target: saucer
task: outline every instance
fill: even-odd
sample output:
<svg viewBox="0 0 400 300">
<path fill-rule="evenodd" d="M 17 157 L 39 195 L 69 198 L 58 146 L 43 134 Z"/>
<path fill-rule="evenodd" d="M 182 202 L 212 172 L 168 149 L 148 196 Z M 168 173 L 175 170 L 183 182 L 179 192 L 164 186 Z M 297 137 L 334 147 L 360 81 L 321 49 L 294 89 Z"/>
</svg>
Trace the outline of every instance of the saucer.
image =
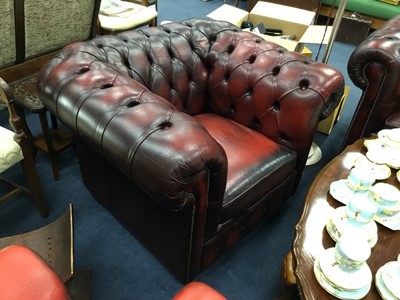
<svg viewBox="0 0 400 300">
<path fill-rule="evenodd" d="M 381 279 L 384 284 L 389 291 L 396 297 L 400 300 L 400 285 L 399 287 L 400 279 L 400 266 L 399 262 L 395 261 L 393 261 L 385 264 L 385 269 L 384 267 L 381 271 Z"/>
<path fill-rule="evenodd" d="M 395 149 L 399 149 L 400 151 L 400 129 L 396 128 L 397 129 L 384 129 L 379 131 L 378 133 L 378 137 L 382 142 L 383 143 L 388 146 Z"/>
<path fill-rule="evenodd" d="M 367 295 L 371 287 L 372 275 L 370 270 L 367 264 L 355 273 L 351 275 L 343 271 L 336 265 L 332 266 L 336 261 L 335 259 L 334 248 L 329 248 L 323 252 L 321 256 L 314 261 L 314 274 L 319 284 L 330 294 L 340 299 L 350 299 L 352 300 L 361 299 Z M 352 289 L 347 289 L 343 286 L 339 286 L 335 281 L 339 281 Z M 329 276 L 333 276 L 332 280 Z"/>
<path fill-rule="evenodd" d="M 393 153 L 395 151 L 387 150 L 368 150 L 367 154 L 366 152 L 366 157 L 371 161 L 377 164 L 385 164 L 390 167 L 396 169 L 400 169 L 400 153 L 399 154 Z M 399 150 L 395 152 L 400 152 Z"/>
<path fill-rule="evenodd" d="M 387 274 L 388 270 L 389 272 L 391 267 L 392 268 L 394 264 L 398 264 L 398 262 L 392 261 L 394 262 L 389 262 L 384 265 L 377 270 L 375 277 L 375 284 L 379 293 L 384 300 L 398 300 L 400 299 L 398 292 L 399 294 L 399 287 L 398 282 L 399 278 L 396 278 L 394 281 L 393 278 L 388 280 L 384 274 Z M 392 288 L 394 284 L 395 285 L 394 289 L 391 290 L 391 286 Z"/>
<path fill-rule="evenodd" d="M 367 198 L 371 196 L 371 193 L 368 191 L 361 192 L 357 192 L 352 190 L 347 183 L 347 179 L 342 179 L 335 181 L 330 184 L 330 194 L 331 194 L 333 198 L 346 205 L 348 205 L 347 204 L 351 198 L 358 197 Z"/>
<path fill-rule="evenodd" d="M 374 220 L 384 226 L 392 230 L 400 230 L 400 213 L 397 214 L 393 216 L 386 216 L 376 215 L 374 216 Z"/>
<path fill-rule="evenodd" d="M 365 156 L 372 162 L 379 164 L 385 164 L 391 167 L 396 169 L 400 169 L 400 148 L 395 148 L 385 144 L 381 137 L 377 139 L 365 140 L 364 145 L 368 150 Z"/>
<path fill-rule="evenodd" d="M 376 180 L 383 180 L 389 178 L 391 174 L 391 170 L 390 169 L 387 165 L 383 164 L 379 164 L 375 163 L 370 160 L 365 156 L 361 156 L 355 160 L 354 167 L 362 169 L 366 171 L 372 177 Z"/>
<path fill-rule="evenodd" d="M 366 224 L 360 224 L 360 226 L 354 225 L 348 221 L 348 218 L 346 212 L 346 207 L 342 206 L 335 209 L 335 210 L 326 225 L 327 232 L 336 243 L 342 235 L 346 232 L 354 232 L 354 234 L 359 235 L 365 237 L 369 244 L 371 248 L 376 244 L 378 240 L 378 236 L 377 232 L 378 228 L 374 220 Z"/>
<path fill-rule="evenodd" d="M 365 262 L 360 269 L 352 269 L 351 271 L 347 271 L 340 266 L 337 262 L 335 255 L 335 248 L 330 248 L 325 250 L 319 258 L 319 265 L 321 270 L 328 280 L 332 283 L 337 287 L 344 290 L 351 291 L 358 290 L 363 288 L 367 285 L 371 284 L 372 278 L 372 274 L 368 266 Z"/>
</svg>

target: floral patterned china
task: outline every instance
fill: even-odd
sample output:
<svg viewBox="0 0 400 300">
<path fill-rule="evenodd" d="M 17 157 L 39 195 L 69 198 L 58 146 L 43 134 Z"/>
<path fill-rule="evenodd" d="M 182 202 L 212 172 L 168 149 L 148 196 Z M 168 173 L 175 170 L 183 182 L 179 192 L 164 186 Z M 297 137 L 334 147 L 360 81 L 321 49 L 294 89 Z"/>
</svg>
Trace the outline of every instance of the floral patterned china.
<svg viewBox="0 0 400 300">
<path fill-rule="evenodd" d="M 368 150 L 366 156 L 369 160 L 377 164 L 385 164 L 392 168 L 396 169 L 400 169 L 400 127 L 395 129 L 385 129 L 378 132 L 378 139 L 368 139 L 364 141 L 364 145 Z"/>
<path fill-rule="evenodd" d="M 378 132 L 378 137 L 380 141 L 386 145 L 392 148 L 400 150 L 400 128 L 396 128 L 394 129 L 385 129 Z"/>
<path fill-rule="evenodd" d="M 347 179 L 339 179 L 341 180 L 333 181 L 330 185 L 330 189 L 329 191 L 332 197 L 343 204 L 347 205 L 351 198 L 358 197 L 364 199 L 369 199 L 369 201 L 373 201 L 372 197 L 374 197 L 370 191 L 362 192 L 356 192 L 350 189 L 347 183 Z M 386 212 L 380 212 L 380 214 L 375 214 L 374 219 L 375 221 L 392 230 L 400 230 L 400 213 L 397 213 L 392 216 L 386 214 L 390 211 L 386 210 Z M 396 211 L 396 206 L 391 209 Z"/>
<path fill-rule="evenodd" d="M 342 235 L 346 233 L 352 232 L 357 235 L 364 237 L 368 242 L 371 247 L 375 246 L 378 240 L 378 236 L 377 232 L 378 230 L 376 222 L 373 219 L 371 222 L 361 225 L 355 225 L 350 222 L 346 212 L 346 207 L 342 206 L 335 209 L 331 217 L 328 221 L 326 225 L 326 229 L 330 237 L 331 237 L 336 243 Z"/>
<path fill-rule="evenodd" d="M 354 236 L 350 234 L 344 234 L 339 240 L 334 248 L 330 248 L 323 251 L 319 257 L 314 261 L 314 273 L 319 284 L 329 293 L 340 299 L 361 299 L 367 294 L 370 289 L 372 280 L 372 273 L 366 261 L 369 257 L 371 253 L 370 247 L 364 238 L 358 236 Z"/>
<path fill-rule="evenodd" d="M 396 261 L 391 261 L 382 266 L 377 272 L 375 276 L 375 284 L 383 300 L 400 300 L 400 258 Z"/>
<path fill-rule="evenodd" d="M 400 212 L 400 190 L 391 184 L 385 183 L 380 182 L 371 187 L 370 190 L 373 196 L 372 199 L 378 210 L 377 214 L 383 216 L 393 216 Z"/>
<path fill-rule="evenodd" d="M 383 164 L 378 164 L 371 161 L 365 156 L 362 156 L 355 160 L 354 167 L 358 168 L 363 170 L 373 178 L 376 180 L 383 180 L 389 178 L 391 174 L 391 170 L 387 165 Z"/>
</svg>

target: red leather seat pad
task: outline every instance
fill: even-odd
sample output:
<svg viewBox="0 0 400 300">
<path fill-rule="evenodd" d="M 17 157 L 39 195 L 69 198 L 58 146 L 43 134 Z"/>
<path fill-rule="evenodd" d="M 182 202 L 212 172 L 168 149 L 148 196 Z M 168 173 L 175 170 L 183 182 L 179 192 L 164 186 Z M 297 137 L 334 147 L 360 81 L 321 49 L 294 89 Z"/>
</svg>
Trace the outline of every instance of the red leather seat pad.
<svg viewBox="0 0 400 300">
<path fill-rule="evenodd" d="M 172 300 L 228 300 L 224 296 L 205 283 L 199 282 L 194 281 L 186 285 L 174 296 Z"/>
<path fill-rule="evenodd" d="M 228 174 L 227 183 L 223 206 L 221 223 L 243 213 L 243 211 L 250 207 L 260 199 L 262 195 L 266 195 L 295 173 L 296 156 L 295 152 L 277 143 L 256 131 L 243 126 L 229 119 L 213 114 L 202 114 L 195 117 L 208 131 L 213 138 L 223 147 L 226 153 L 228 161 Z"/>
<path fill-rule="evenodd" d="M 11 299 L 48 300 L 65 300 L 70 299 L 65 286 L 53 270 L 33 251 L 23 246 L 13 245 L 0 250 L 0 299 L 4 300 Z"/>
</svg>

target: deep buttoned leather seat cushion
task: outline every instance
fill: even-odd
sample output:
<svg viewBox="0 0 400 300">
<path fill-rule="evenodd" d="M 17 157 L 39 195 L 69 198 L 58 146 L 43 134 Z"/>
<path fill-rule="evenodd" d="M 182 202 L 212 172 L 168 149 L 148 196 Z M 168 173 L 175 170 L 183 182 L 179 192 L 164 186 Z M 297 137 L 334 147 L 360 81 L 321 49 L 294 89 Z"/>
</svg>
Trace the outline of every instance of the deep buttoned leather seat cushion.
<svg viewBox="0 0 400 300">
<path fill-rule="evenodd" d="M 276 143 L 257 132 L 230 120 L 213 114 L 202 114 L 195 117 L 207 130 L 214 139 L 222 146 L 226 153 L 228 164 L 228 171 L 227 182 L 221 217 L 221 223 L 226 221 L 241 214 L 259 200 L 262 195 L 266 195 L 286 179 L 291 177 L 295 173 L 296 157 L 295 152 L 283 146 Z"/>
</svg>

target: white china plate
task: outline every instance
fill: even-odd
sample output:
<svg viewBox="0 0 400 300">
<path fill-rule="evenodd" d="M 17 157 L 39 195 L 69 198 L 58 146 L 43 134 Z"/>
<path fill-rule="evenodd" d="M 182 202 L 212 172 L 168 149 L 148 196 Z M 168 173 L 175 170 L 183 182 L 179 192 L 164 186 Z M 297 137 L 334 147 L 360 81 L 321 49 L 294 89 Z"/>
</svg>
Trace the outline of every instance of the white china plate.
<svg viewBox="0 0 400 300">
<path fill-rule="evenodd" d="M 396 174 L 397 179 L 400 183 L 400 169 Z"/>
<path fill-rule="evenodd" d="M 389 151 L 385 150 L 380 151 L 372 150 L 368 150 L 366 154 L 366 157 L 371 161 L 377 164 L 385 164 L 390 167 L 396 169 L 400 169 L 400 152 L 397 156 Z"/>
<path fill-rule="evenodd" d="M 371 285 L 371 281 L 366 285 L 360 289 L 352 290 L 348 290 L 342 289 L 336 286 L 331 285 L 328 279 L 323 272 L 321 268 L 319 256 L 314 262 L 314 273 L 317 280 L 320 285 L 330 294 L 340 299 L 344 299 L 355 300 L 361 299 L 367 295 L 370 289 Z M 326 251 L 333 249 L 334 251 L 334 247 L 329 249 L 325 250 Z M 371 277 L 372 279 L 372 274 Z"/>
<path fill-rule="evenodd" d="M 351 199 L 355 197 L 360 197 L 365 198 L 371 196 L 370 192 L 366 191 L 367 192 L 356 192 L 351 189 L 347 183 L 347 179 L 341 179 L 336 181 L 335 181 L 330 184 L 330 194 L 331 194 L 333 198 L 346 205 L 347 205 L 350 200 Z"/>
<path fill-rule="evenodd" d="M 330 186 L 330 193 L 334 199 L 346 205 L 351 197 L 356 197 L 358 196 L 365 197 L 366 194 L 362 193 L 358 193 L 351 190 L 347 184 L 347 179 L 342 179 L 337 181 L 332 182 Z M 375 215 L 374 218 L 375 221 L 392 230 L 400 230 L 400 213 L 393 216 L 383 216 Z"/>
<path fill-rule="evenodd" d="M 400 297 L 396 297 L 399 292 L 399 285 L 397 280 L 400 280 L 397 278 L 396 282 L 397 282 L 396 289 L 397 290 L 390 291 L 388 285 L 386 284 L 382 275 L 389 270 L 393 266 L 391 265 L 397 264 L 398 266 L 398 262 L 389 262 L 384 265 L 377 270 L 375 277 L 375 284 L 379 293 L 381 296 L 383 300 L 396 300 L 400 299 Z M 389 285 L 391 285 L 390 282 Z"/>
<path fill-rule="evenodd" d="M 396 149 L 400 149 L 400 129 L 396 128 L 397 129 L 385 129 L 378 132 L 378 138 L 386 145 L 392 148 Z"/>
<path fill-rule="evenodd" d="M 336 208 L 332 216 L 326 224 L 326 228 L 328 233 L 336 243 L 340 237 L 346 232 L 353 231 L 357 235 L 361 234 L 366 238 L 371 248 L 377 243 L 378 237 L 377 231 L 378 229 L 376 224 L 374 220 L 364 225 L 356 226 L 349 222 L 346 213 L 346 209 L 345 205 L 340 207 Z"/>
<path fill-rule="evenodd" d="M 381 180 L 389 178 L 391 174 L 391 169 L 385 164 L 379 164 L 375 163 L 370 160 L 365 156 L 362 156 L 355 160 L 354 166 L 357 168 L 360 168 L 364 170 L 370 174 L 375 180 Z"/>
<path fill-rule="evenodd" d="M 379 164 L 385 164 L 391 167 L 396 169 L 400 169 L 400 148 L 394 148 L 389 146 L 383 142 L 381 138 L 376 139 L 364 140 L 364 145 L 368 150 L 365 156 L 372 162 Z"/>
<path fill-rule="evenodd" d="M 372 280 L 372 274 L 370 269 L 366 263 L 358 270 L 352 270 L 352 272 L 347 272 L 342 269 L 337 262 L 335 255 L 335 248 L 330 248 L 325 250 L 319 258 L 319 265 L 322 272 L 330 282 L 336 286 L 337 288 L 349 291 L 354 291 L 362 289 L 366 286 L 371 284 Z"/>
<path fill-rule="evenodd" d="M 385 264 L 385 268 L 382 269 L 381 274 L 381 279 L 384 284 L 389 291 L 396 297 L 400 299 L 400 263 L 397 261 L 393 261 Z"/>
</svg>

